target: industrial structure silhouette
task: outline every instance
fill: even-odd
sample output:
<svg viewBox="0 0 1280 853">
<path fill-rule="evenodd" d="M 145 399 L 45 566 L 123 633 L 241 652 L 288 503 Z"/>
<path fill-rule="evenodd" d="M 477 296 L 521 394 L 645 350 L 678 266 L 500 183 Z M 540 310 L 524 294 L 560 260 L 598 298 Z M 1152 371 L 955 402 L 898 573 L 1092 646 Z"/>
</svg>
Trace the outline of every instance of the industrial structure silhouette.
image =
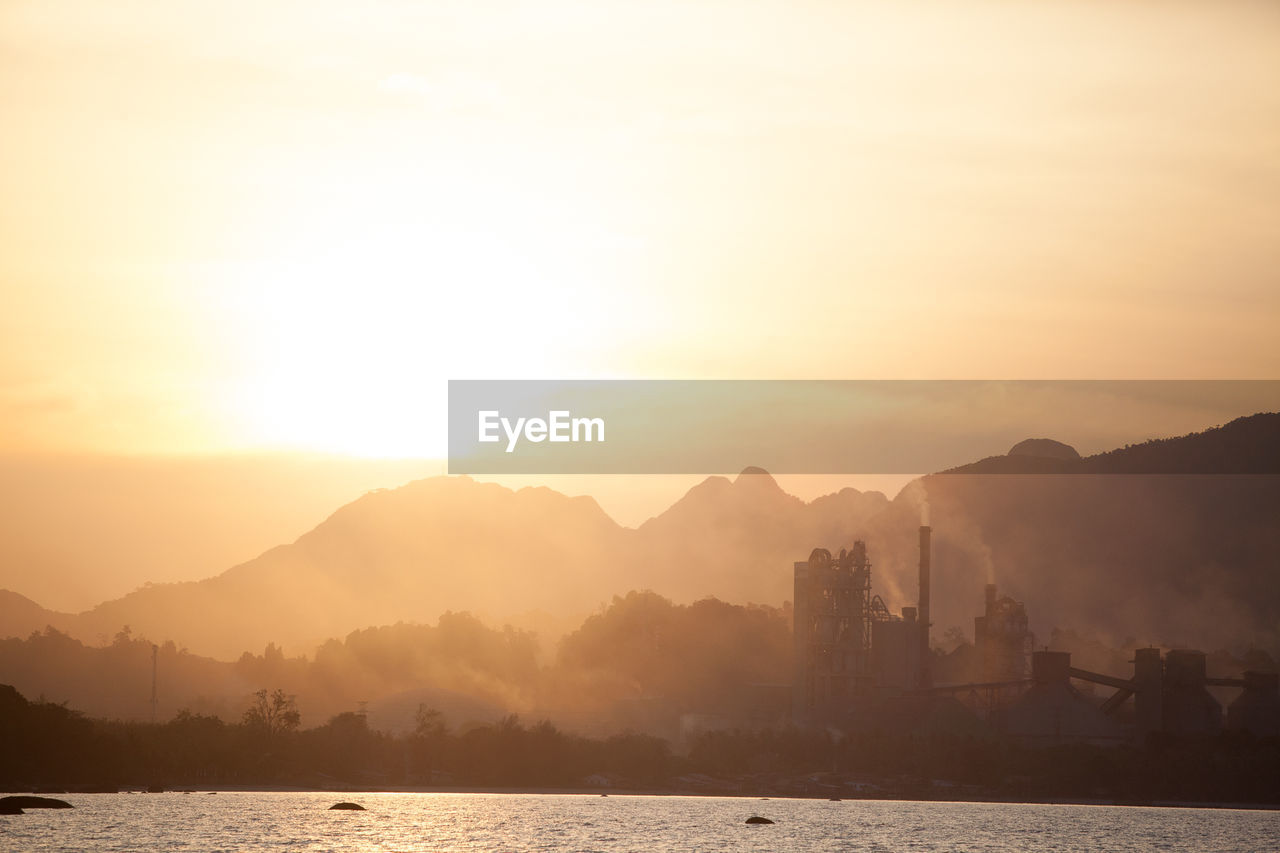
<svg viewBox="0 0 1280 853">
<path fill-rule="evenodd" d="M 1212 735 L 1226 728 L 1264 736 L 1280 735 L 1280 675 L 1249 670 L 1240 678 L 1210 678 L 1205 653 L 1200 650 L 1136 648 L 1132 677 L 1124 678 L 1072 667 L 1070 652 L 1035 650 L 1025 606 L 987 584 L 984 590 L 984 612 L 973 619 L 978 678 L 957 683 L 939 683 L 930 669 L 934 655 L 930 646 L 931 526 L 919 527 L 919 603 L 895 616 L 872 590 L 872 564 L 862 540 L 835 555 L 823 548 L 814 549 L 807 560 L 794 563 L 794 665 L 791 698 L 791 722 L 807 727 L 851 727 L 869 719 L 901 727 L 985 727 L 1027 743 L 1089 742 L 1099 744 L 1146 741 L 1152 734 Z M 1073 679 L 1115 691 L 1100 703 L 1071 684 Z M 1241 690 L 1225 713 L 1209 687 Z"/>
</svg>

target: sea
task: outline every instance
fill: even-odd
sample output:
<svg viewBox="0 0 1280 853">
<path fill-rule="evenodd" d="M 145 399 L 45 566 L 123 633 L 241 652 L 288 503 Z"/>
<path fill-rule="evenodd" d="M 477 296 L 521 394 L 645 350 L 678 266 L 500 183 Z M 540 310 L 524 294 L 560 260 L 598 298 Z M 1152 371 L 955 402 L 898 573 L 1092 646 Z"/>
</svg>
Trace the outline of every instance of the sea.
<svg viewBox="0 0 1280 853">
<path fill-rule="evenodd" d="M 336 851 L 603 851 L 997 851 L 1279 851 L 1280 811 L 1192 808 L 670 796 L 507 794 L 220 792 L 61 795 L 74 809 L 32 810 L 21 816 L 0 816 L 0 851 L 25 851 Z M 366 811 L 334 811 L 328 807 L 340 801 L 360 803 Z M 768 818 L 773 824 L 746 824 L 753 815 Z"/>
</svg>

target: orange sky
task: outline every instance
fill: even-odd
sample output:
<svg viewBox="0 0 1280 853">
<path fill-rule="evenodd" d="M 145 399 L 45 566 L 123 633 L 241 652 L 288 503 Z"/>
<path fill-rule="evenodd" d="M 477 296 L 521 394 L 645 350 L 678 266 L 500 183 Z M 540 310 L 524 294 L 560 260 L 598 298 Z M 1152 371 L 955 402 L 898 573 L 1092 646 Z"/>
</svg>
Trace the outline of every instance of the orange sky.
<svg viewBox="0 0 1280 853">
<path fill-rule="evenodd" d="M 579 2 L 128 4 L 42 0 L 0 6 L 0 288 L 0 450 L 197 453 L 237 450 L 312 450 L 398 457 L 442 454 L 444 383 L 449 377 L 974 378 L 1272 378 L 1280 374 L 1280 286 L 1280 8 L 1271 3 Z"/>
<path fill-rule="evenodd" d="M 0 5 L 0 384 L 0 494 L 9 523 L 0 536 L 1 585 L 72 610 L 154 580 L 200 578 L 297 535 L 364 490 L 439 471 L 439 462 L 319 462 L 303 453 L 430 459 L 443 456 L 447 378 L 1275 378 L 1280 376 L 1280 86 L 1280 6 L 1261 2 L 890 2 L 598 0 L 396 3 L 11 0 Z M 635 525 L 677 498 L 696 478 L 539 478 L 570 493 L 589 491 L 622 522 Z M 809 499 L 844 482 L 790 477 L 782 486 Z M 904 478 L 861 478 L 856 485 L 894 492 Z"/>
</svg>

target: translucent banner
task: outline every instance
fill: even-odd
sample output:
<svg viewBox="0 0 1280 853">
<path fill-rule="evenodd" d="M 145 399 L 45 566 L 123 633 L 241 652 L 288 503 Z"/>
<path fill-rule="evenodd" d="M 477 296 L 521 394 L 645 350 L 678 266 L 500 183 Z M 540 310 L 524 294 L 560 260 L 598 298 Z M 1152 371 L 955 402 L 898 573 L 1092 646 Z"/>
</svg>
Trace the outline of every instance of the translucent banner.
<svg viewBox="0 0 1280 853">
<path fill-rule="evenodd" d="M 1052 471 L 1110 473 L 1087 460 L 1071 460 L 1072 447 L 1085 454 L 1206 430 L 1250 414 L 1280 411 L 1280 380 L 1045 381 L 1026 380 L 900 381 L 539 380 L 535 381 L 455 380 L 449 382 L 449 472 L 457 474 L 728 474 L 753 465 L 778 474 L 915 474 L 937 472 L 1005 453 L 1026 439 L 1049 439 L 1024 445 L 1026 454 L 1065 461 L 1047 464 Z M 1267 463 L 1250 462 L 1246 471 L 1228 454 L 1206 454 L 1194 473 L 1276 473 L 1276 452 Z M 1008 474 L 1027 467 L 1011 466 Z"/>
</svg>

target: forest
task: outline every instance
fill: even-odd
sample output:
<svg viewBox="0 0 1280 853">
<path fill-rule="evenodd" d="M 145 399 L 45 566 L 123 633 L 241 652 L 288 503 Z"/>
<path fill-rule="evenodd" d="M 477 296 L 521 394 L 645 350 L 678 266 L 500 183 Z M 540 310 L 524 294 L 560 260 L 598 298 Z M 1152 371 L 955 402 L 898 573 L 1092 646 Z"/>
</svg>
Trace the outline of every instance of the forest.
<svg viewBox="0 0 1280 853">
<path fill-rule="evenodd" d="M 514 713 L 527 720 L 548 720 L 564 731 L 601 738 L 629 730 L 662 738 L 683 747 L 690 736 L 705 728 L 777 728 L 787 723 L 793 649 L 790 608 L 731 604 L 710 598 L 682 606 L 652 592 L 633 591 L 614 600 L 548 649 L 533 632 L 489 625 L 468 613 L 444 613 L 434 625 L 404 623 L 358 630 L 319 644 L 310 656 L 289 656 L 276 644 L 228 663 L 192 654 L 170 642 L 155 644 L 123 627 L 111 640 L 93 647 L 50 627 L 24 638 L 0 639 L 0 679 L 26 696 L 66 705 L 99 719 L 165 722 L 180 714 L 237 724 L 259 691 L 280 689 L 295 699 L 303 728 L 310 729 L 347 713 L 363 716 L 371 729 L 401 735 L 413 730 L 419 705 L 434 708 L 453 731 L 496 722 Z M 1057 630 L 1040 642 L 1052 649 L 1071 652 L 1076 666 L 1121 676 L 1131 670 L 1133 641 L 1117 647 L 1077 631 Z M 932 671 L 943 684 L 979 681 L 977 653 L 966 632 L 955 626 L 934 639 Z M 1237 677 L 1246 669 L 1274 671 L 1276 662 L 1266 651 L 1251 648 L 1235 654 L 1221 649 L 1208 655 L 1209 672 L 1218 677 Z M 153 673 L 157 704 L 152 709 Z"/>
<path fill-rule="evenodd" d="M 191 654 L 170 642 L 156 645 L 123 627 L 109 642 L 91 647 L 51 627 L 24 638 L 0 639 L 0 683 L 11 683 L 24 694 L 64 703 L 97 717 L 149 720 L 154 657 L 159 721 L 183 711 L 237 721 L 255 690 L 280 688 L 297 697 L 306 724 L 364 709 L 377 728 L 400 732 L 413 726 L 416 707 L 424 702 L 440 710 L 451 726 L 494 720 L 509 713 L 555 720 L 577 731 L 601 734 L 629 729 L 674 735 L 684 713 L 731 713 L 741 706 L 743 685 L 785 683 L 789 677 L 791 633 L 789 609 L 729 604 L 712 599 L 681 606 L 651 592 L 630 592 L 592 616 L 550 650 L 531 631 L 490 627 L 469 613 L 445 613 L 432 625 L 402 623 L 359 630 L 319 644 L 311 656 L 288 656 L 273 643 L 257 654 L 247 652 L 231 663 Z"/>
<path fill-rule="evenodd" d="M 469 614 L 444 614 L 435 625 L 400 624 L 362 630 L 322 643 L 312 657 L 287 657 L 276 645 L 226 664 L 133 636 L 127 627 L 102 646 L 88 646 L 53 629 L 0 642 L 0 667 L 27 680 L 77 690 L 97 711 L 61 695 L 0 686 L 1 786 L 11 790 L 93 790 L 289 786 L 324 789 L 485 789 L 534 788 L 816 796 L 1109 801 L 1276 802 L 1280 797 L 1280 742 L 1233 733 L 1199 739 L 1159 737 L 1140 745 L 1034 747 L 1008 740 L 980 725 L 913 728 L 905 718 L 862 728 L 797 730 L 786 721 L 791 638 L 789 609 L 733 605 L 711 599 L 681 606 L 650 592 L 631 592 L 586 620 L 548 655 L 531 632 L 491 628 Z M 1123 667 L 1127 653 L 1071 632 L 1055 632 L 1049 644 L 1073 649 L 1081 662 L 1104 671 Z M 974 654 L 962 631 L 952 630 L 935 645 L 936 671 L 962 677 Z M 1221 651 L 1210 658 L 1215 673 L 1275 665 L 1268 655 L 1254 650 L 1240 658 Z M 153 722 L 146 715 L 153 663 L 159 698 Z"/>
<path fill-rule="evenodd" d="M 397 734 L 375 731 L 361 713 L 343 712 L 312 728 L 302 728 L 296 699 L 282 690 L 258 691 L 238 722 L 183 710 L 163 724 L 95 720 L 59 704 L 29 701 L 10 686 L 0 686 L 0 727 L 5 740 L 0 772 L 0 789 L 36 792 L 201 789 L 284 786 L 330 790 L 424 789 L 429 790 L 549 789 L 797 796 L 1038 801 L 1280 803 L 1280 740 L 1233 734 L 1198 739 L 1158 737 L 1141 746 L 1099 747 L 1080 745 L 1034 748 L 991 737 L 945 734 L 917 735 L 845 734 L 830 730 L 765 729 L 699 732 L 681 753 L 661 738 L 631 732 L 596 739 L 568 734 L 545 720 L 528 725 L 512 714 L 495 722 L 451 729 L 436 709 L 419 706 L 412 731 Z"/>
</svg>

